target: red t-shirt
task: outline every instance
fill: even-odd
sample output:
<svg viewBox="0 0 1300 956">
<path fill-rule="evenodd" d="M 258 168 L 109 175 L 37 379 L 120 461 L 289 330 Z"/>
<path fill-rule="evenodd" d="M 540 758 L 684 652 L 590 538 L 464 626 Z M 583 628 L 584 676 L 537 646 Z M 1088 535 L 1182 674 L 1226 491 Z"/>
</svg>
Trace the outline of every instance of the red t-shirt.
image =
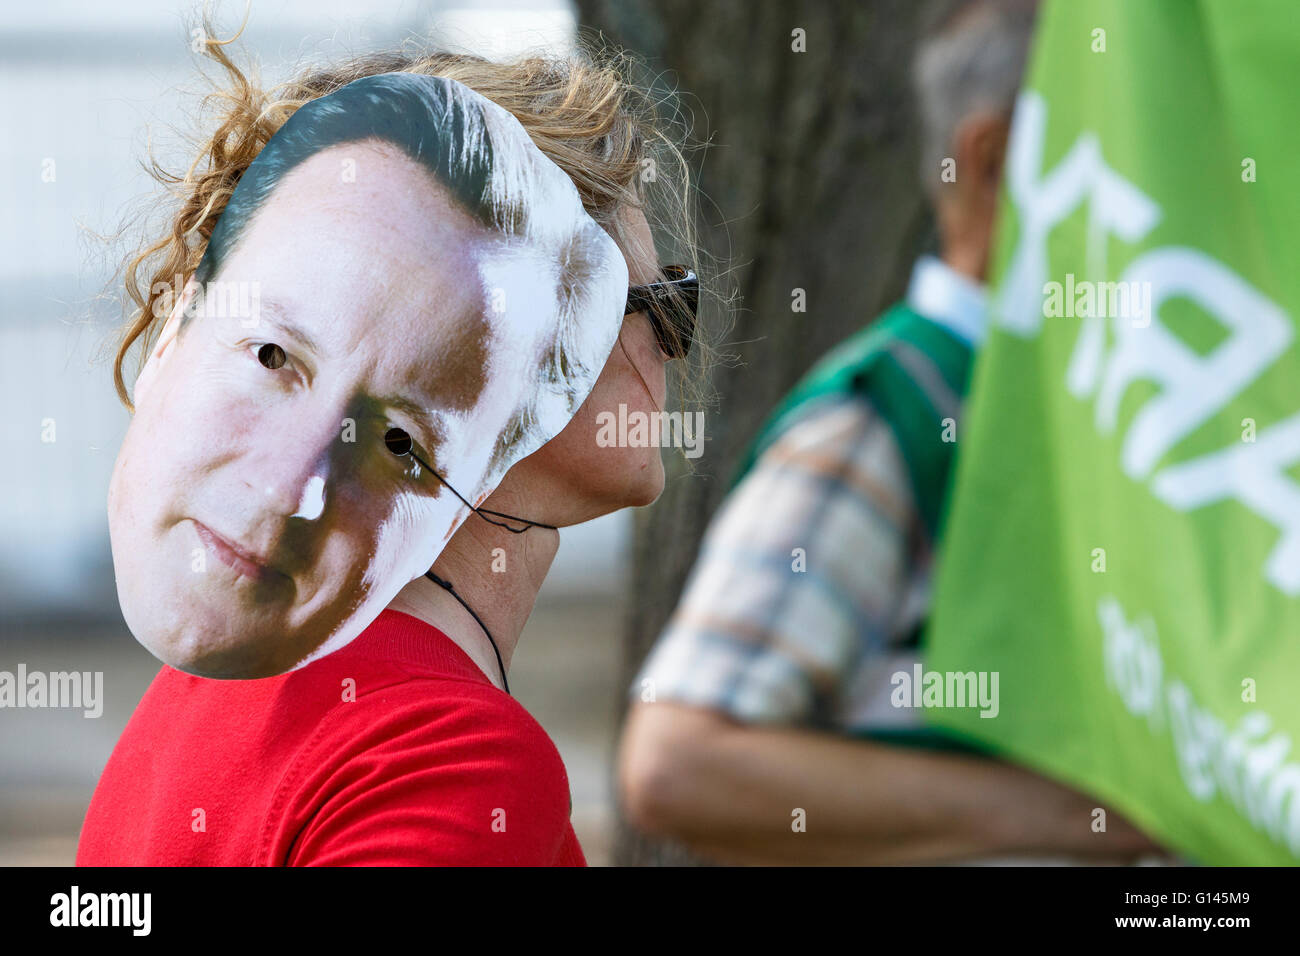
<svg viewBox="0 0 1300 956">
<path fill-rule="evenodd" d="M 467 655 L 439 630 L 407 614 L 387 609 L 350 645 L 287 675 L 249 681 L 207 680 L 164 666 L 145 693 L 104 769 L 82 826 L 77 865 L 587 865 L 569 820 L 572 803 L 561 756 L 545 731 L 517 701 L 492 685 Z"/>
</svg>

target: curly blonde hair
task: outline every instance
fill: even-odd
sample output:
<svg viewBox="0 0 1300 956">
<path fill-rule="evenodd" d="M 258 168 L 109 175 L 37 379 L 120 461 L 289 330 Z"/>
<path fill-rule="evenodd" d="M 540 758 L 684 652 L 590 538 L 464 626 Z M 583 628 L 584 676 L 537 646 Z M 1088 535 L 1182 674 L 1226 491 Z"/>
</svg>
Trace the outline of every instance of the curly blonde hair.
<svg viewBox="0 0 1300 956">
<path fill-rule="evenodd" d="M 620 211 L 629 206 L 643 211 L 659 241 L 671 246 L 671 256 L 694 268 L 708 292 L 708 265 L 696 242 L 694 189 L 684 151 L 690 132 L 673 102 L 630 80 L 635 63 L 626 53 L 585 44 L 567 56 L 531 55 L 500 63 L 470 54 L 409 48 L 358 55 L 329 65 L 307 67 L 283 84 L 263 89 L 253 69 L 241 70 L 224 48 L 239 36 L 219 40 L 205 15 L 202 55 L 220 68 L 221 78 L 203 102 L 204 133 L 192 138 L 198 155 L 185 173 L 168 172 L 150 155 L 147 170 L 171 195 L 167 234 L 131 251 L 122 269 L 129 318 L 116 336 L 113 376 L 118 398 L 134 412 L 124 370 L 128 354 L 139 342 L 141 365 L 175 301 L 200 264 L 213 230 L 245 171 L 280 127 L 302 104 L 331 93 L 359 78 L 388 73 L 407 72 L 456 80 L 504 108 L 516 118 L 540 150 L 571 178 L 589 215 L 608 232 L 625 252 L 633 245 Z M 702 384 L 712 354 L 699 326 L 688 369 L 676 362 L 675 377 L 695 401 L 707 401 Z"/>
</svg>

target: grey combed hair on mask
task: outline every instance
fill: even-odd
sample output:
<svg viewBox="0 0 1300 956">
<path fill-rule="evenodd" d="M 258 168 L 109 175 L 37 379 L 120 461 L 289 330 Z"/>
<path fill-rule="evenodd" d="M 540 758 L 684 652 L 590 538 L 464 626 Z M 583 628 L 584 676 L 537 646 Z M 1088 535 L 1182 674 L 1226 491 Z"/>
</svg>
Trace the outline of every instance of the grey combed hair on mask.
<svg viewBox="0 0 1300 956">
<path fill-rule="evenodd" d="M 952 156 L 955 135 L 964 118 L 983 111 L 1008 114 L 1013 110 L 1024 72 L 1038 4 L 1035 0 L 964 0 L 947 8 L 947 15 L 922 39 L 914 62 L 913 79 L 920 110 L 922 129 L 922 182 L 933 197 L 940 181 L 937 173 L 944 159 Z"/>
<path fill-rule="evenodd" d="M 535 145 L 518 120 L 505 109 L 458 81 L 404 71 L 362 77 L 299 107 L 269 141 L 244 173 L 213 231 L 195 276 L 201 285 L 214 278 L 268 197 L 290 171 L 323 149 L 341 144 L 377 140 L 396 148 L 435 175 L 465 210 L 555 279 L 554 330 L 543 343 L 534 379 L 523 386 L 524 399 L 495 443 L 480 490 L 494 487 L 511 465 L 535 451 L 563 429 L 592 388 L 617 340 L 628 290 L 626 261 L 612 237 L 586 213 L 574 182 Z M 510 302 L 506 307 L 551 319 L 537 302 Z"/>
</svg>

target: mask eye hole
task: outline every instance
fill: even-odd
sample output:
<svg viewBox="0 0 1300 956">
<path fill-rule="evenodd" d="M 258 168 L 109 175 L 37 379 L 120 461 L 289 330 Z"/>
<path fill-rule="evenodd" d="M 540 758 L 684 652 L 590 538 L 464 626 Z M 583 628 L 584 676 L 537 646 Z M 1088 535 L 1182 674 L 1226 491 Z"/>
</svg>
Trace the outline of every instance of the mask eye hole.
<svg viewBox="0 0 1300 956">
<path fill-rule="evenodd" d="M 386 447 L 395 455 L 401 457 L 410 453 L 412 449 L 412 439 L 402 428 L 392 427 L 386 433 L 384 439 Z"/>
<path fill-rule="evenodd" d="M 261 364 L 268 369 L 273 370 L 279 369 L 285 364 L 287 357 L 283 349 L 278 345 L 271 343 L 266 343 L 259 348 L 258 359 Z"/>
</svg>

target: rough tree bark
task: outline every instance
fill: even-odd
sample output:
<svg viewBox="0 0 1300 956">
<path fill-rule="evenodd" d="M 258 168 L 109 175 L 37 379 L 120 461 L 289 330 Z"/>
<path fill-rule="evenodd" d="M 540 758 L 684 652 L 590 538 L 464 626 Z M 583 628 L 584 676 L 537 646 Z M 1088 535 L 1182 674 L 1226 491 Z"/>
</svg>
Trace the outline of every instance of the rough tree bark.
<svg viewBox="0 0 1300 956">
<path fill-rule="evenodd" d="M 691 474 L 676 473 L 669 455 L 669 484 L 658 503 L 636 515 L 632 594 L 624 641 L 624 687 L 628 686 L 676 602 L 704 531 L 741 453 L 772 405 L 823 352 L 872 319 L 902 294 L 913 259 L 933 237 L 919 182 L 916 123 L 909 82 L 911 54 L 921 25 L 941 0 L 845 0 L 809 3 L 676 0 L 577 0 L 580 25 L 646 58 L 652 72 L 666 70 L 696 109 L 697 137 L 711 141 L 698 170 L 703 195 L 701 237 L 707 249 L 729 259 L 739 307 L 724 341 L 741 363 L 715 366 L 711 379 L 720 403 L 706 414 L 706 450 Z M 621 865 L 700 863 L 676 845 L 647 839 L 620 823 L 614 860 Z M 806 312 L 791 311 L 795 288 L 806 293 Z M 806 53 L 792 50 L 795 29 L 804 30 Z"/>
</svg>

